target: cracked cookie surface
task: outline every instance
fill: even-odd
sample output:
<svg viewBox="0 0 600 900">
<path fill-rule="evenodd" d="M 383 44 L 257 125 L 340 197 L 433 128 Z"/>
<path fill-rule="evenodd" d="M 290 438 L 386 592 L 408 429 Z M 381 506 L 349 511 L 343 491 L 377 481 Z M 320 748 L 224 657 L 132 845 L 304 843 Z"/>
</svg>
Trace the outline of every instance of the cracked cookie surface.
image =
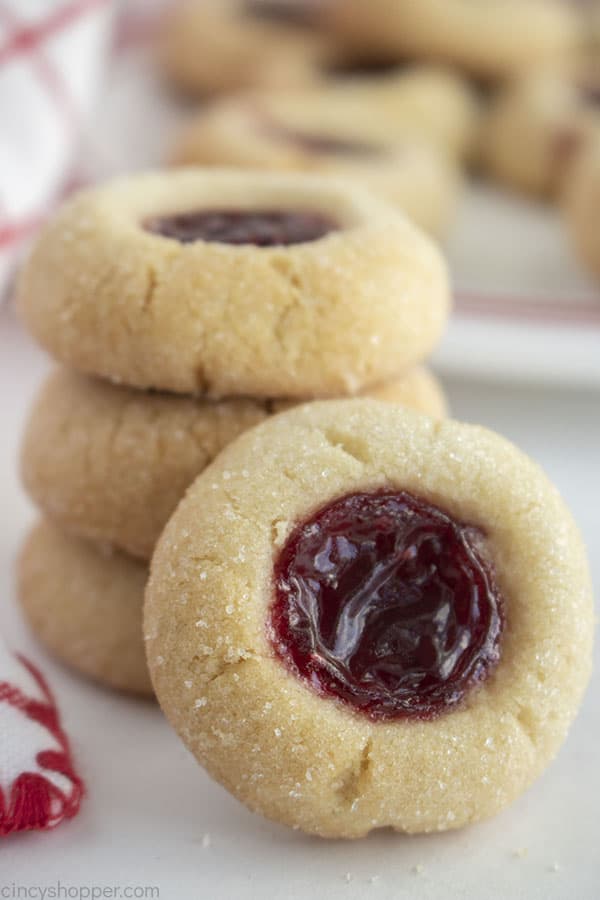
<svg viewBox="0 0 600 900">
<path fill-rule="evenodd" d="M 208 395 L 303 398 L 357 393 L 369 385 L 394 378 L 427 355 L 443 332 L 449 309 L 448 272 L 437 248 L 398 211 L 347 183 L 309 175 L 190 169 L 175 172 L 135 175 L 84 192 L 72 199 L 42 233 L 20 278 L 17 305 L 29 330 L 58 360 L 78 370 L 134 386 Z M 143 224 L 151 218 L 219 208 L 251 213 L 259 209 L 300 210 L 335 220 L 337 227 L 321 238 L 288 246 L 239 246 L 201 241 L 185 243 L 147 231 Z"/>
<path fill-rule="evenodd" d="M 60 369 L 52 374 L 41 389 L 26 427 L 21 456 L 23 481 L 33 500 L 47 516 L 71 533 L 113 545 L 137 557 L 148 559 L 164 526 L 193 479 L 214 459 L 218 452 L 242 432 L 294 403 L 237 398 L 215 401 L 129 389 Z M 430 371 L 417 367 L 402 378 L 370 389 L 369 395 L 394 403 L 400 403 L 435 417 L 442 417 L 446 410 L 443 390 Z"/>
<path fill-rule="evenodd" d="M 373 399 L 311 403 L 273 417 L 235 440 L 196 480 L 166 527 L 155 552 L 146 596 L 144 625 L 149 665 L 157 696 L 172 725 L 208 772 L 254 811 L 289 825 L 327 837 L 360 837 L 374 828 L 387 827 L 409 832 L 427 832 L 462 826 L 498 812 L 527 788 L 557 753 L 580 703 L 590 673 L 593 620 L 589 572 L 581 538 L 560 496 L 537 466 L 509 442 L 484 429 L 447 420 L 439 422 Z M 324 696 L 282 664 L 269 637 L 268 618 L 274 599 L 274 563 L 296 526 L 335 500 L 350 493 L 404 491 L 443 510 L 444 514 L 482 532 L 505 605 L 505 621 L 497 666 L 457 707 L 431 720 L 375 721 L 332 696 Z"/>
</svg>

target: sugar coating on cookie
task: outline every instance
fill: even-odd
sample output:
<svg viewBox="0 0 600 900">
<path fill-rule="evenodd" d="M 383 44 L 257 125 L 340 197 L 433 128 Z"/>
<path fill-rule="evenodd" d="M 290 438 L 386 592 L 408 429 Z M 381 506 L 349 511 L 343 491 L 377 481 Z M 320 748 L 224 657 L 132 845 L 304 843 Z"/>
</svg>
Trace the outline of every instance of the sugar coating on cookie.
<svg viewBox="0 0 600 900">
<path fill-rule="evenodd" d="M 252 809 L 299 829 L 329 837 L 357 837 L 382 826 L 416 833 L 458 827 L 496 813 L 520 795 L 557 753 L 580 703 L 590 672 L 593 625 L 590 578 L 582 540 L 561 498 L 537 466 L 507 441 L 484 429 L 451 421 L 437 422 L 406 410 L 366 399 L 308 404 L 275 417 L 235 440 L 195 482 L 165 529 L 154 555 L 144 610 L 149 665 L 157 696 L 172 725 L 209 773 Z M 286 590 L 291 597 L 283 630 L 276 622 Z M 465 584 L 477 589 L 475 606 L 465 605 Z M 356 499 L 367 515 L 344 517 Z M 297 552 L 299 529 L 308 552 Z M 334 505 L 337 515 L 321 527 Z M 403 712 L 393 704 L 400 690 Z"/>
<path fill-rule="evenodd" d="M 132 694 L 153 695 L 146 663 L 142 635 L 142 610 L 144 589 L 148 573 L 147 566 L 108 547 L 66 535 L 48 521 L 42 521 L 29 534 L 22 549 L 17 566 L 17 596 L 24 615 L 34 635 L 54 656 L 74 670 L 102 685 Z"/>
<path fill-rule="evenodd" d="M 395 377 L 428 354 L 443 332 L 449 309 L 448 273 L 438 249 L 395 208 L 348 183 L 311 175 L 188 169 L 166 173 L 137 175 L 82 192 L 70 201 L 42 233 L 21 276 L 17 303 L 28 329 L 56 358 L 78 370 L 134 386 L 217 396 L 241 395 L 300 398 L 356 393 L 367 386 Z M 190 241 L 192 219 L 202 215 L 199 239 Z"/>
<path fill-rule="evenodd" d="M 50 375 L 40 391 L 31 412 L 22 443 L 21 468 L 24 485 L 37 506 L 69 532 L 90 539 L 109 543 L 135 556 L 149 559 L 162 529 L 190 484 L 226 445 L 244 431 L 294 403 L 289 401 L 264 401 L 242 398 L 214 401 L 129 389 L 60 369 Z M 391 402 L 402 404 L 439 418 L 447 412 L 443 390 L 431 372 L 417 367 L 402 378 L 370 389 L 369 395 Z"/>
</svg>

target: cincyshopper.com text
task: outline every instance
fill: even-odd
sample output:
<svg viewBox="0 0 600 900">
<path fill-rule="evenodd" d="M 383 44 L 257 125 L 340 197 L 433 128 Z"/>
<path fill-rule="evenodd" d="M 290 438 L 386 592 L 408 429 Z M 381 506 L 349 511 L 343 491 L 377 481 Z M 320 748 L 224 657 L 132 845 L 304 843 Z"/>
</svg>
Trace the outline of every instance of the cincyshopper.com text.
<svg viewBox="0 0 600 900">
<path fill-rule="evenodd" d="M 69 884 L 59 881 L 46 885 L 38 884 L 0 883 L 0 900 L 160 900 L 160 890 L 158 886 L 123 884 Z"/>
</svg>

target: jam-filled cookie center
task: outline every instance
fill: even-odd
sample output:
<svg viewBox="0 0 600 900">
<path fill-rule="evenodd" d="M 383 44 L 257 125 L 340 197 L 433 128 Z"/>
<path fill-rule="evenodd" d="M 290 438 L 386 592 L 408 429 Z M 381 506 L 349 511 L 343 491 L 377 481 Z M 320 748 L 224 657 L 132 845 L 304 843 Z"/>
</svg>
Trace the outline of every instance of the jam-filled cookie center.
<svg viewBox="0 0 600 900">
<path fill-rule="evenodd" d="M 583 82 L 578 86 L 578 93 L 580 98 L 584 105 L 595 107 L 600 107 L 600 76 Z"/>
<path fill-rule="evenodd" d="M 184 243 L 200 241 L 236 245 L 253 245 L 261 247 L 301 244 L 315 241 L 338 229 L 339 225 L 331 216 L 317 211 L 303 210 L 258 209 L 248 210 L 226 209 L 204 209 L 151 217 L 144 222 L 144 228 L 149 232 Z"/>
<path fill-rule="evenodd" d="M 399 62 L 396 58 L 388 59 L 381 57 L 361 57 L 357 58 L 342 60 L 328 66 L 325 70 L 325 74 L 331 77 L 341 79 L 347 78 L 352 79 L 358 78 L 363 79 L 370 78 L 377 79 L 392 74 L 396 74 L 409 67 Z"/>
<path fill-rule="evenodd" d="M 275 598 L 270 610 L 268 631 L 276 653 L 287 667 L 321 693 L 336 697 L 376 719 L 432 718 L 458 705 L 473 686 L 483 681 L 498 661 L 504 617 L 502 599 L 495 583 L 493 566 L 484 553 L 482 532 L 453 520 L 445 512 L 405 492 L 351 494 L 335 501 L 296 528 L 281 551 L 275 566 Z"/>
<path fill-rule="evenodd" d="M 264 133 L 269 135 L 273 139 L 292 144 L 304 152 L 327 156 L 338 156 L 369 160 L 385 156 L 385 148 L 375 143 L 348 137 L 296 129 L 273 122 L 267 121 L 263 129 Z"/>
<path fill-rule="evenodd" d="M 276 24 L 308 27 L 312 25 L 317 3 L 313 0 L 242 0 L 239 12 L 249 18 Z"/>
</svg>

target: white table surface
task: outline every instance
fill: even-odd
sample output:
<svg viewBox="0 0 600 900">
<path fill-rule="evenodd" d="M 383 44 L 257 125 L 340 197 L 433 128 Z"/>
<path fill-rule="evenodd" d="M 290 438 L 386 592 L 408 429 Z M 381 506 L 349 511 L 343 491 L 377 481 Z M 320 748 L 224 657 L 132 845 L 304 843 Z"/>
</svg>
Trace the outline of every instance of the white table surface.
<svg viewBox="0 0 600 900">
<path fill-rule="evenodd" d="M 47 363 L 15 326 L 7 309 L 0 311 L 0 389 L 2 396 L 0 459 L 0 628 L 10 641 L 41 663 L 58 696 L 80 769 L 88 784 L 88 796 L 77 819 L 48 834 L 13 837 L 0 844 L 0 897 L 12 886 L 82 888 L 79 896 L 92 896 L 91 887 L 117 886 L 124 898 L 126 887 L 158 887 L 162 900 L 257 898 L 380 898 L 438 900 L 509 898 L 516 900 L 596 900 L 600 895 L 599 753 L 600 733 L 600 672 L 596 672 L 579 717 L 559 758 L 526 796 L 493 821 L 452 834 L 410 838 L 382 832 L 358 843 L 318 841 L 252 816 L 199 769 L 153 705 L 125 699 L 79 680 L 56 664 L 27 636 L 13 599 L 13 561 L 21 539 L 34 514 L 17 481 L 16 456 L 23 419 Z M 569 502 L 588 542 L 597 589 L 600 582 L 600 393 L 528 386 L 469 383 L 455 379 L 446 383 L 456 417 L 487 424 L 508 436 L 541 462 Z"/>
</svg>

